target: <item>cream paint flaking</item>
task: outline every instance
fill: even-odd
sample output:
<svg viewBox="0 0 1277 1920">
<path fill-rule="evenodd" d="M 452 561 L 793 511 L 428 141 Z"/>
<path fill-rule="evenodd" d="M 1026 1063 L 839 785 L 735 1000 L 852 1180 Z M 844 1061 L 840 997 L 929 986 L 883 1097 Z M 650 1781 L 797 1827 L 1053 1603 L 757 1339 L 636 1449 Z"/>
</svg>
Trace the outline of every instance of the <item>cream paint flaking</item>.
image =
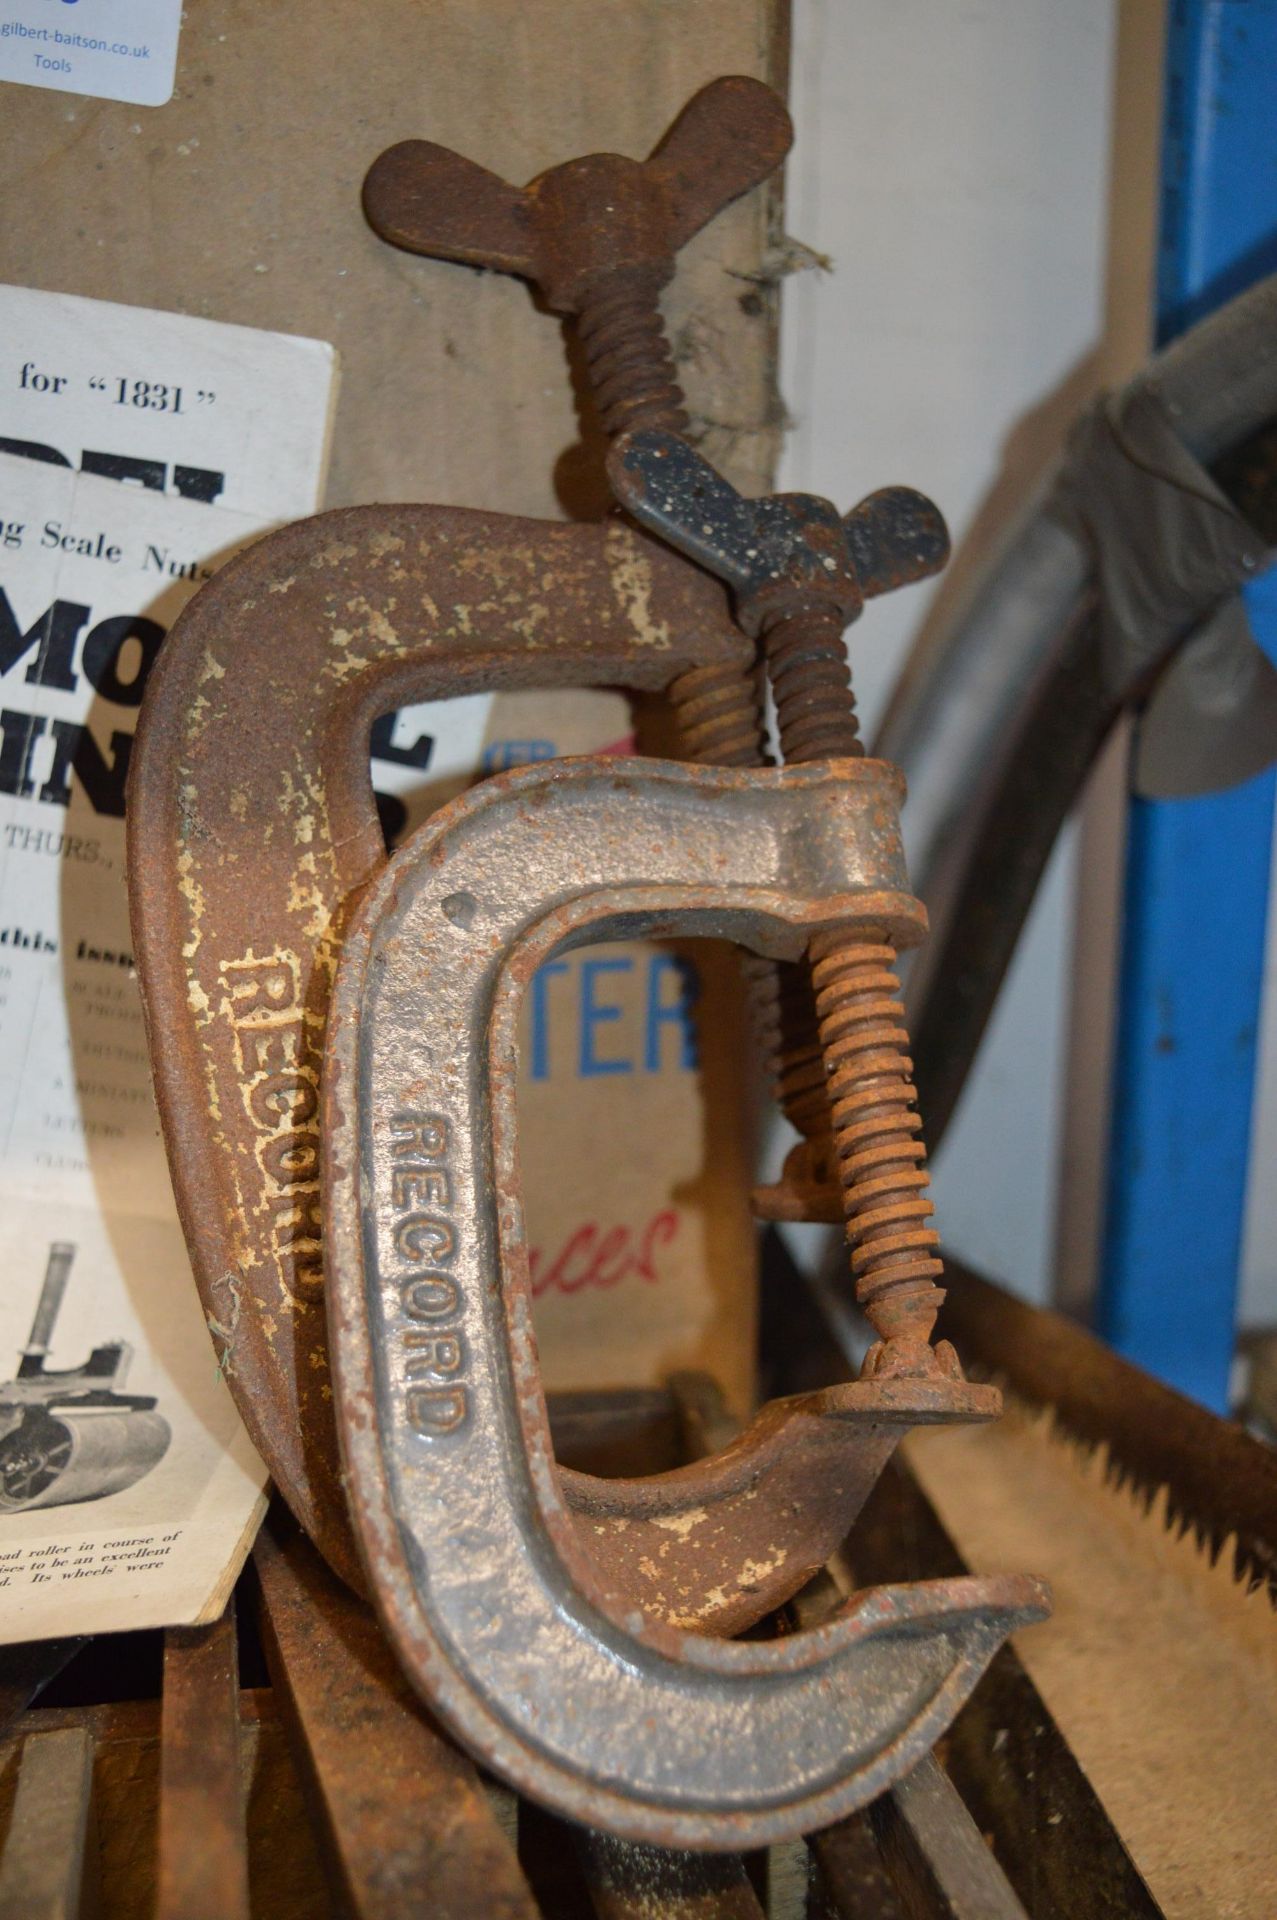
<svg viewBox="0 0 1277 1920">
<path fill-rule="evenodd" d="M 637 644 L 659 650 L 667 650 L 670 645 L 670 629 L 667 621 L 654 621 L 651 614 L 652 583 L 650 565 L 625 528 L 617 525 L 608 527 L 605 537 L 605 548 L 611 581 Z"/>
</svg>

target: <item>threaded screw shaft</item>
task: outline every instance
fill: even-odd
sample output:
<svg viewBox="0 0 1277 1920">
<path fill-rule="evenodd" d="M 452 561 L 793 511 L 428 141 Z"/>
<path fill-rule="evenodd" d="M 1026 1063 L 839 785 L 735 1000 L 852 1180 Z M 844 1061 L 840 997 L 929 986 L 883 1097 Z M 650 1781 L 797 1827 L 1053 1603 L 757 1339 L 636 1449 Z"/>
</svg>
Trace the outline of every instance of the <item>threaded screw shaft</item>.
<svg viewBox="0 0 1277 1920">
<path fill-rule="evenodd" d="M 684 433 L 689 421 L 659 305 L 659 286 L 629 277 L 620 285 L 603 280 L 591 291 L 575 320 L 601 428 L 610 437 L 644 426 Z M 744 767 L 764 765 L 761 677 L 730 664 L 713 664 L 689 669 L 673 681 L 667 691 L 685 752 L 701 764 Z M 763 956 L 743 955 L 742 962 L 749 1002 L 769 1062 L 787 1061 L 780 1010 L 781 968 Z M 826 1127 L 828 1106 L 818 1043 L 806 1070 L 811 1081 L 805 1100 Z M 784 1089 L 778 1085 L 778 1095 L 789 1112 Z"/>
<path fill-rule="evenodd" d="M 601 426 L 610 438 L 643 426 L 684 433 L 689 419 L 659 304 L 659 282 L 628 274 L 621 279 L 603 278 L 590 290 L 575 321 Z M 763 763 L 761 689 L 754 677 L 731 665 L 718 664 L 688 669 L 668 689 L 684 747 L 691 758 L 704 763 L 728 766 L 755 766 Z"/>
<path fill-rule="evenodd" d="M 764 624 L 763 644 L 776 707 L 778 731 L 784 762 L 795 764 L 830 758 L 863 757 L 863 751 L 841 623 L 827 608 L 813 607 L 777 615 Z"/>
<path fill-rule="evenodd" d="M 630 275 L 603 278 L 588 292 L 575 321 L 585 357 L 593 395 L 603 431 L 610 437 L 641 428 L 657 428 L 682 433 L 688 428 L 688 418 L 659 304 L 659 283 Z"/>
<path fill-rule="evenodd" d="M 881 1339 L 928 1342 L 944 1293 L 934 1284 L 944 1271 L 936 1253 L 939 1237 L 929 1224 L 933 1211 L 910 1058 L 892 946 L 886 939 L 833 933 L 816 937 L 811 947 L 818 1022 L 830 1100 L 833 1146 L 858 1301 Z"/>
<path fill-rule="evenodd" d="M 763 765 L 761 691 L 756 677 L 731 663 L 715 664 L 687 669 L 669 688 L 682 742 L 689 756 L 705 764 L 747 767 Z"/>
<path fill-rule="evenodd" d="M 821 1165 L 829 1158 L 830 1112 L 823 1050 L 820 1041 L 810 970 L 806 963 L 778 962 L 748 954 L 743 963 L 749 986 L 750 1004 L 760 1047 L 771 1074 L 775 1098 L 792 1126 L 816 1148 Z"/>
<path fill-rule="evenodd" d="M 832 1135 L 858 1299 L 881 1340 L 925 1348 L 942 1298 L 926 1163 L 892 947 L 884 935 L 818 935 L 810 949 L 816 1033 L 797 971 L 755 961 L 746 969 L 755 1010 L 777 1068 L 778 1092 L 789 1118 L 810 1138 Z M 689 424 L 658 302 L 659 285 L 603 281 L 586 299 L 576 320 L 601 425 L 609 437 L 644 426 L 682 433 Z M 763 639 L 784 761 L 794 763 L 863 755 L 840 617 L 818 604 L 777 615 L 764 625 Z M 701 762 L 731 766 L 762 765 L 761 690 L 756 676 L 729 666 L 707 666 L 685 672 L 669 689 L 686 749 Z M 925 1364 L 914 1350 L 909 1364 Z"/>
<path fill-rule="evenodd" d="M 929 1182 L 892 946 L 884 933 L 818 934 L 809 950 L 829 1118 L 858 1301 L 882 1340 L 926 1347 L 944 1294 L 934 1283 L 943 1272 L 927 1189 Z M 762 636 L 776 703 L 778 727 L 786 763 L 863 754 L 839 616 L 830 611 L 807 609 L 769 621 Z M 790 1071 L 805 1115 L 811 1114 L 810 1048 L 800 1047 Z"/>
</svg>

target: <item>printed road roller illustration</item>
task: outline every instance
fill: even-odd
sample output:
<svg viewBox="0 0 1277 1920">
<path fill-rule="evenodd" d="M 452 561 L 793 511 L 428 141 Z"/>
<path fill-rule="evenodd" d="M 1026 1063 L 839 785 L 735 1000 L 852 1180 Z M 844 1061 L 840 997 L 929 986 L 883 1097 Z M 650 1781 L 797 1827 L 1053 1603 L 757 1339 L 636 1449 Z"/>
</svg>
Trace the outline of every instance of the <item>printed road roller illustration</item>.
<svg viewBox="0 0 1277 1920">
<path fill-rule="evenodd" d="M 153 1397 L 122 1393 L 133 1350 L 124 1340 L 93 1347 L 84 1365 L 59 1371 L 47 1369 L 46 1362 L 77 1248 L 72 1242 L 52 1243 L 28 1341 L 22 1350 L 16 1377 L 0 1386 L 0 1514 L 100 1499 L 134 1485 L 162 1459 L 172 1434 Z"/>
</svg>

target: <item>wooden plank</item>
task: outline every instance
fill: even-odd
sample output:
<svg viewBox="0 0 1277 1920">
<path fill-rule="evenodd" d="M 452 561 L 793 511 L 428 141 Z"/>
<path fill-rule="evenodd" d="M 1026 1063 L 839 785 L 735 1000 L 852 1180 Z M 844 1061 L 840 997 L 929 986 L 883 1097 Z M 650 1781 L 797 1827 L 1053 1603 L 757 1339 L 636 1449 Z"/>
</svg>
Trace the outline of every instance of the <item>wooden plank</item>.
<svg viewBox="0 0 1277 1920">
<path fill-rule="evenodd" d="M 899 1891 L 908 1920 L 1029 1920 L 1025 1911 L 979 1833 L 963 1801 L 934 1755 L 930 1755 L 870 1808 L 870 1818 L 889 1871 Z"/>
<path fill-rule="evenodd" d="M 223 1920 L 249 1920 L 249 1887 L 245 1797 L 241 1750 L 236 1626 L 233 1599 L 220 1619 L 207 1627 L 170 1629 L 166 1635 L 162 1705 L 159 1873 L 156 1920 L 200 1920 L 213 1911 Z"/>
<path fill-rule="evenodd" d="M 0 1861 L 0 1920 L 80 1920 L 94 1913 L 97 1874 L 96 1835 L 93 1817 L 93 1743 L 86 1729 L 72 1727 L 28 1736 L 23 1743 L 17 1787 L 8 1834 Z"/>
<path fill-rule="evenodd" d="M 1089 1456 L 1011 1401 L 1001 1421 L 988 1429 L 912 1435 L 904 1450 L 910 1467 L 973 1571 L 1020 1566 L 1049 1579 L 1054 1601 L 1051 1619 L 1016 1637 L 1016 1652 L 1116 1828 L 1157 1904 L 1173 1920 L 1220 1920 L 1268 1911 L 1277 1874 L 1277 1836 L 1271 1814 L 1277 1787 L 1277 1636 L 1268 1595 L 1236 1581 L 1227 1552 L 1216 1560 L 1192 1538 L 1170 1528 L 1164 1493 L 1150 1502 L 1108 1478 L 1102 1452 Z"/>
<path fill-rule="evenodd" d="M 537 1910 L 472 1763 L 440 1731 L 406 1685 L 370 1611 L 335 1580 L 308 1542 L 288 1523 L 271 1521 L 259 1537 L 253 1556 L 262 1586 L 264 1641 L 279 1703 L 292 1729 L 298 1763 L 313 1789 L 313 1799 L 347 1903 L 358 1920 L 402 1920 L 424 1888 L 430 1888 L 430 1910 L 437 1920 L 470 1920 L 479 1902 L 488 1920 L 535 1920 Z"/>
<path fill-rule="evenodd" d="M 94 1790 L 101 1864 L 100 1920 L 135 1920 L 156 1910 L 159 1848 L 160 1751 L 161 1701 L 154 1699 L 125 1701 L 89 1708 L 34 1709 L 21 1722 L 26 1734 L 79 1730 L 88 1734 L 94 1750 Z M 331 1887 L 271 1689 L 241 1690 L 240 1713 L 243 1772 L 246 1781 L 251 1911 L 278 1920 L 328 1920 Z M 0 1833 L 6 1831 L 22 1748 L 22 1737 L 12 1735 L 0 1743 Z"/>
<path fill-rule="evenodd" d="M 586 1880 L 598 1920 L 645 1920 L 657 1913 L 669 1920 L 765 1920 L 739 1855 L 694 1854 L 629 1843 L 607 1834 L 580 1828 L 576 1834 Z"/>
</svg>

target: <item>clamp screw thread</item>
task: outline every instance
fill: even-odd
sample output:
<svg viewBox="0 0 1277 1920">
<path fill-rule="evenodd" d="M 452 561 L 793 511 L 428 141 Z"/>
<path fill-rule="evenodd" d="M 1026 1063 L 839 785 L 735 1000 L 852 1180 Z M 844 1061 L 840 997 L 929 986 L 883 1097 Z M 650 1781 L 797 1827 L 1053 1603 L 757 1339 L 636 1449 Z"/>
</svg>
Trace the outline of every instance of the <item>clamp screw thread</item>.
<svg viewBox="0 0 1277 1920">
<path fill-rule="evenodd" d="M 831 933 L 817 936 L 809 948 L 831 1115 L 833 1145 L 858 1301 L 883 1341 L 928 1342 L 944 1294 L 934 1283 L 944 1271 L 936 1254 L 938 1235 L 928 1224 L 933 1213 L 923 1140 L 892 947 L 887 941 Z"/>
<path fill-rule="evenodd" d="M 744 955 L 743 964 L 749 990 L 750 1007 L 762 1056 L 772 1075 L 776 1099 L 790 1124 L 809 1141 L 818 1142 L 822 1161 L 829 1155 L 830 1110 L 823 1050 L 820 1041 L 809 967 L 795 963 L 774 961 L 760 956 Z"/>
<path fill-rule="evenodd" d="M 603 280 L 587 295 L 575 320 L 601 428 L 610 439 L 642 426 L 684 433 L 689 421 L 655 287 L 637 287 L 631 276 L 620 285 Z M 667 691 L 683 748 L 691 759 L 704 764 L 750 768 L 765 763 L 761 677 L 724 662 L 689 669 L 671 683 Z M 742 955 L 746 989 L 766 1059 L 776 1065 L 783 1109 L 800 1125 L 784 1088 L 795 1066 L 786 1052 L 781 1008 L 782 970 L 762 956 Z M 810 1110 L 813 1128 L 828 1131 L 828 1106 L 822 1054 L 813 1029 L 805 1064 L 804 1114 Z M 806 1026 L 812 1030 L 809 982 L 804 978 Z"/>
<path fill-rule="evenodd" d="M 840 619 L 827 609 L 815 608 L 771 617 L 764 625 L 763 640 L 775 702 L 781 750 L 786 764 L 833 758 L 864 756 Z"/>
<path fill-rule="evenodd" d="M 761 691 L 756 676 L 729 663 L 690 668 L 671 683 L 668 691 L 683 744 L 690 758 L 712 765 L 746 767 L 763 765 Z"/>
<path fill-rule="evenodd" d="M 780 1056 L 779 1084 L 790 1119 L 811 1137 L 831 1130 L 857 1299 L 881 1339 L 926 1347 L 944 1295 L 934 1282 L 943 1272 L 927 1189 L 929 1182 L 893 948 L 883 937 L 832 932 L 815 936 L 809 948 L 827 1111 L 817 1121 L 812 1069 L 814 1048 L 809 1041 Z M 774 693 L 781 742 L 786 763 L 863 755 L 840 620 L 830 611 L 808 609 L 773 618 L 764 627 L 763 640 Z"/>
<path fill-rule="evenodd" d="M 688 418 L 658 300 L 658 288 L 627 276 L 623 281 L 606 277 L 586 294 L 575 323 L 585 356 L 591 387 L 603 431 L 611 438 L 636 428 L 658 428 L 681 433 L 687 429 Z"/>
</svg>

